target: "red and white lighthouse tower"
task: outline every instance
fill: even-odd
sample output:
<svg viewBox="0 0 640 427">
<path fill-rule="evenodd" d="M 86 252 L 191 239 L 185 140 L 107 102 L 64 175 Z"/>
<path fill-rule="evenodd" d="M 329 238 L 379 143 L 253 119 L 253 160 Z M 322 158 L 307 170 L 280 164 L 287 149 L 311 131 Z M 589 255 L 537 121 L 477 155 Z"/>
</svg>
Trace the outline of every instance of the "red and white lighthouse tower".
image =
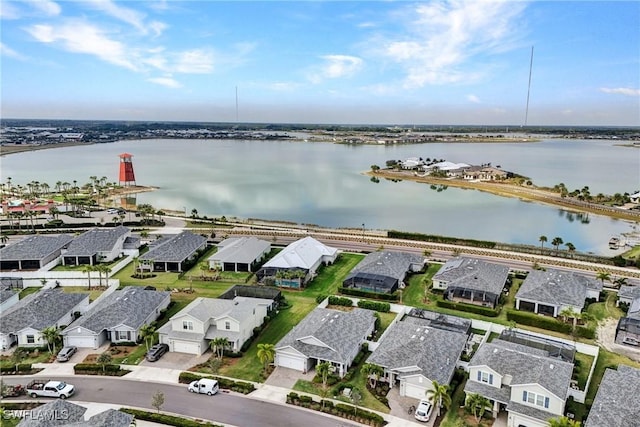
<svg viewBox="0 0 640 427">
<path fill-rule="evenodd" d="M 135 181 L 135 177 L 132 160 L 133 155 L 128 153 L 123 153 L 119 155 L 120 160 L 119 179 L 119 184 L 125 186 L 136 185 Z"/>
</svg>

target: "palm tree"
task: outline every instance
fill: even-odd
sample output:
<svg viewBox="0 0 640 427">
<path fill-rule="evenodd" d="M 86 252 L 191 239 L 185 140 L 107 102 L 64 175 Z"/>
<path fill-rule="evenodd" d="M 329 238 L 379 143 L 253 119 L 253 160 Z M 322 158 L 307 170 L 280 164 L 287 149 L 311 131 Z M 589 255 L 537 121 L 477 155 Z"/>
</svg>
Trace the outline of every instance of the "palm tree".
<svg viewBox="0 0 640 427">
<path fill-rule="evenodd" d="M 265 372 L 267 371 L 268 364 L 274 360 L 275 352 L 275 344 L 261 343 L 257 345 L 257 356 L 261 363 L 263 363 Z"/>
<path fill-rule="evenodd" d="M 475 419 L 479 426 L 481 420 L 483 416 L 486 411 L 491 409 L 491 405 L 490 401 L 486 398 L 476 393 L 468 395 L 466 399 L 465 406 L 474 416 Z"/>
<path fill-rule="evenodd" d="M 328 378 L 331 366 L 330 362 L 325 361 L 316 365 L 316 373 L 320 376 L 322 380 L 323 388 L 327 387 Z"/>
<path fill-rule="evenodd" d="M 156 330 L 154 326 L 150 324 L 145 324 L 139 329 L 140 337 L 144 340 L 147 351 L 149 351 L 149 341 L 153 341 L 153 339 L 155 335 Z"/>
<path fill-rule="evenodd" d="M 48 349 L 51 354 L 54 354 L 56 351 L 56 343 L 60 341 L 61 337 L 60 332 L 58 328 L 54 326 L 50 326 L 42 330 L 41 333 L 42 336 L 47 342 Z"/>
<path fill-rule="evenodd" d="M 571 242 L 569 242 L 565 243 L 565 247 L 566 245 L 568 251 L 570 254 L 574 252 L 575 252 L 576 248 Z"/>
<path fill-rule="evenodd" d="M 88 281 L 88 290 L 91 290 L 91 273 L 96 270 L 95 266 L 88 264 L 82 266 L 82 271 L 83 273 L 87 273 Z"/>
<path fill-rule="evenodd" d="M 543 235 L 542 234 L 539 238 L 539 240 L 541 243 L 541 254 L 543 251 L 544 242 L 545 244 L 548 240 L 547 236 Z"/>
<path fill-rule="evenodd" d="M 599 281 L 600 279 L 603 285 L 604 285 L 604 281 L 610 281 L 611 279 L 610 273 L 606 271 L 602 270 L 597 272 L 596 277 Z"/>
<path fill-rule="evenodd" d="M 549 422 L 549 427 L 580 427 L 581 423 L 579 421 L 573 420 L 570 419 L 564 416 L 560 417 L 558 417 L 550 419 Z"/>
<path fill-rule="evenodd" d="M 432 389 L 427 390 L 426 394 L 429 400 L 437 406 L 437 415 L 439 418 L 441 408 L 449 409 L 451 402 L 451 397 L 448 393 L 448 385 L 439 383 L 433 379 L 432 384 Z"/>
<path fill-rule="evenodd" d="M 614 280 L 613 279 L 613 284 L 617 286 L 618 288 L 623 285 L 628 285 L 628 278 L 624 277 L 620 277 Z M 7 241 L 5 240 L 3 243 L 4 243 Z M 5 237 L 6 239 L 6 236 L 2 236 Z"/>
<path fill-rule="evenodd" d="M 210 341 L 210 346 L 215 355 L 220 359 L 222 359 L 224 354 L 224 349 L 227 347 L 228 343 L 227 339 L 223 337 L 219 337 Z"/>
<path fill-rule="evenodd" d="M 555 245 L 556 255 L 558 251 L 560 245 L 563 244 L 563 239 L 560 237 L 554 237 L 554 238 L 551 243 L 554 247 Z"/>
<path fill-rule="evenodd" d="M 369 385 L 371 389 L 375 388 L 380 377 L 384 373 L 384 369 L 380 366 L 375 364 L 370 363 L 366 363 L 362 365 L 361 371 L 369 380 Z"/>
<path fill-rule="evenodd" d="M 573 323 L 573 329 L 577 328 L 576 327 L 577 321 L 581 316 L 581 314 L 573 309 L 573 307 L 567 306 L 560 311 L 559 315 L 564 318 L 567 319 L 572 319 Z"/>
<path fill-rule="evenodd" d="M 3 234 L 1 234 L 0 237 L 0 243 L 4 245 L 5 244 L 8 242 L 9 238 L 7 235 Z"/>
</svg>

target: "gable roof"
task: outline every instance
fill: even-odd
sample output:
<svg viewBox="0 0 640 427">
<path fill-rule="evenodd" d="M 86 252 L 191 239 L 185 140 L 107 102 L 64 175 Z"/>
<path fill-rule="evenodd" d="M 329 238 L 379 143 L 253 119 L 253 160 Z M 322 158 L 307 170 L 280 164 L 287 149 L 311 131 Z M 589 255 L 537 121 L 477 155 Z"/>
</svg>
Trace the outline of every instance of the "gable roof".
<svg viewBox="0 0 640 427">
<path fill-rule="evenodd" d="M 14 333 L 29 327 L 39 331 L 46 328 L 54 325 L 82 301 L 89 298 L 89 293 L 66 293 L 60 288 L 41 290 L 24 298 L 0 314 L 0 332 L 5 333 Z"/>
<path fill-rule="evenodd" d="M 64 255 L 69 257 L 82 256 L 92 256 L 99 252 L 112 251 L 116 243 L 120 238 L 130 232 L 130 228 L 119 225 L 117 227 L 111 228 L 93 228 L 83 233 L 72 241 Z"/>
<path fill-rule="evenodd" d="M 201 248 L 206 244 L 207 238 L 203 236 L 186 231 L 179 234 L 163 238 L 151 245 L 149 251 L 139 257 L 139 260 L 147 260 L 157 262 L 174 262 L 179 263 L 184 261 L 194 254 L 197 250 Z"/>
<path fill-rule="evenodd" d="M 64 330 L 63 334 L 74 328 L 81 327 L 98 334 L 105 329 L 109 329 L 122 324 L 136 330 L 141 327 L 146 319 L 170 296 L 170 292 L 151 290 L 136 286 L 128 286 L 121 290 L 117 290 L 107 296 L 90 309 L 81 317 L 72 323 Z"/>
<path fill-rule="evenodd" d="M 70 244 L 74 238 L 71 235 L 64 234 L 55 236 L 45 235 L 36 235 L 27 237 L 15 243 L 0 249 L 0 259 L 4 261 L 9 261 L 43 259 L 55 253 Z"/>
<path fill-rule="evenodd" d="M 381 251 L 370 253 L 355 266 L 345 280 L 347 280 L 361 273 L 369 274 L 379 276 L 390 277 L 399 281 L 403 280 L 407 272 L 410 271 L 412 265 L 416 264 L 423 265 L 425 260 L 421 255 L 412 253 L 402 252 Z"/>
<path fill-rule="evenodd" d="M 368 362 L 378 365 L 390 370 L 412 367 L 417 367 L 416 371 L 409 373 L 414 374 L 418 373 L 441 384 L 449 384 L 457 362 L 463 350 L 467 340 L 467 335 L 463 333 L 430 327 L 430 320 L 413 317 L 407 317 L 402 321 L 393 324 L 377 348 L 368 358 Z"/>
<path fill-rule="evenodd" d="M 524 299 L 554 306 L 562 304 L 571 305 L 578 307 L 583 307 L 589 289 L 598 290 L 602 290 L 602 284 L 596 280 L 576 273 L 551 269 L 547 269 L 547 271 L 537 270 L 531 271 L 523 282 L 516 295 L 516 299 Z"/>
<path fill-rule="evenodd" d="M 469 363 L 469 367 L 480 366 L 487 366 L 499 374 L 512 376 L 511 387 L 519 385 L 536 383 L 563 400 L 566 399 L 574 365 L 556 358 L 547 357 L 541 350 L 519 344 L 511 343 L 500 340 L 494 340 L 493 342 L 482 344 L 476 352 Z"/>
<path fill-rule="evenodd" d="M 113 409 L 109 409 L 99 413 L 82 422 L 70 424 L 68 427 L 129 427 L 134 419 L 133 415 Z"/>
<path fill-rule="evenodd" d="M 229 238 L 224 240 L 218 244 L 218 251 L 207 259 L 210 261 L 213 260 L 221 262 L 225 262 L 244 263 L 249 264 L 253 262 L 262 254 L 269 249 L 271 245 L 269 242 L 252 237 L 242 237 L 238 238 Z"/>
<path fill-rule="evenodd" d="M 18 425 L 20 427 L 38 427 L 61 426 L 66 426 L 78 421 L 84 421 L 84 415 L 87 410 L 85 407 L 72 403 L 66 400 L 58 399 L 50 402 L 30 410 L 30 416 L 22 419 Z M 50 416 L 54 414 L 64 414 L 64 416 Z"/>
<path fill-rule="evenodd" d="M 171 319 L 177 318 L 187 314 L 203 322 L 224 316 L 228 316 L 240 321 L 253 311 L 254 308 L 261 305 L 271 305 L 274 300 L 238 296 L 233 299 L 223 299 L 199 297 L 195 299 L 179 312 L 174 315 Z M 170 325 L 169 321 L 166 325 Z"/>
<path fill-rule="evenodd" d="M 348 355 L 352 354 L 361 345 L 362 340 L 375 323 L 375 315 L 373 311 L 359 308 L 355 308 L 350 311 L 343 311 L 317 307 L 276 344 L 276 350 L 289 346 L 308 357 L 343 363 L 349 362 Z M 312 338 L 325 346 L 305 343 L 300 340 Z"/>
<path fill-rule="evenodd" d="M 0 304 L 8 300 L 16 294 L 18 293 L 18 290 L 14 289 L 0 289 Z"/>
<path fill-rule="evenodd" d="M 633 299 L 640 298 L 640 286 L 628 285 L 621 285 L 618 291 L 618 297 L 620 298 L 624 298 Z"/>
<path fill-rule="evenodd" d="M 477 259 L 464 257 L 448 260 L 434 276 L 432 280 L 438 280 L 446 283 L 449 287 L 462 288 L 489 292 L 495 295 L 500 295 L 503 289 L 509 273 L 509 267 L 503 265 L 492 263 Z"/>
<path fill-rule="evenodd" d="M 309 236 L 291 243 L 263 265 L 263 268 L 267 267 L 278 268 L 300 268 L 308 270 L 312 267 L 324 256 L 334 257 L 337 253 L 337 249 L 332 247 L 327 246 Z"/>
<path fill-rule="evenodd" d="M 640 407 L 637 402 L 640 394 L 640 369 L 624 365 L 618 365 L 617 370 L 607 368 L 600 384 L 584 427 L 625 427 L 637 425 L 640 414 Z"/>
</svg>

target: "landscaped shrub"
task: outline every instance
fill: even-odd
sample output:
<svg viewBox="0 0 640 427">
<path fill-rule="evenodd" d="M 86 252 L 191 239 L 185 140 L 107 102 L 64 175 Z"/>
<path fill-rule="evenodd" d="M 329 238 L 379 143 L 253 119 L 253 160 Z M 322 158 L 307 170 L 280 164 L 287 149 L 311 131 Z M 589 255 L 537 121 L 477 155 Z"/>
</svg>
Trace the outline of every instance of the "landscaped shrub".
<svg viewBox="0 0 640 427">
<path fill-rule="evenodd" d="M 339 289 L 339 293 L 347 295 L 355 296 L 388 301 L 399 301 L 399 295 L 397 294 L 382 293 L 362 290 L 353 288 L 341 287 Z"/>
<path fill-rule="evenodd" d="M 330 296 L 328 301 L 329 305 L 335 305 L 342 306 L 351 307 L 353 306 L 353 302 L 350 298 L 346 298 L 335 296 Z"/>
<path fill-rule="evenodd" d="M 436 303 L 437 307 L 447 308 L 455 310 L 468 312 L 477 314 L 489 317 L 497 317 L 499 314 L 499 310 L 472 304 L 458 303 L 446 300 L 437 300 Z"/>
<path fill-rule="evenodd" d="M 41 369 L 34 369 L 31 364 L 21 364 L 23 363 L 17 365 L 17 370 L 15 365 L 13 365 L 0 367 L 0 374 L 6 375 L 13 374 L 32 374 L 41 371 Z"/>
<path fill-rule="evenodd" d="M 120 365 L 114 364 L 107 364 L 105 365 L 89 363 L 82 363 L 74 365 L 74 373 L 80 375 L 94 375 L 117 376 L 122 376 L 130 372 L 130 370 L 121 368 Z"/>
<path fill-rule="evenodd" d="M 365 300 L 359 300 L 358 303 L 358 307 L 365 309 L 368 309 L 386 313 L 390 311 L 390 304 L 386 302 L 373 301 Z"/>
<path fill-rule="evenodd" d="M 411 240 L 432 242 L 437 243 L 454 244 L 484 248 L 494 248 L 497 244 L 494 242 L 469 239 L 463 239 L 454 237 L 450 237 L 407 232 L 394 230 L 389 230 L 387 234 L 388 238 L 393 238 Z"/>
<path fill-rule="evenodd" d="M 575 336 L 580 337 L 588 339 L 595 339 L 596 333 L 596 332 L 595 328 L 584 326 L 577 326 L 575 330 Z"/>
<path fill-rule="evenodd" d="M 221 425 L 203 421 L 196 420 L 192 420 L 181 417 L 145 411 L 129 408 L 121 408 L 120 411 L 134 416 L 138 420 L 148 421 L 160 424 L 182 427 L 223 427 Z"/>
<path fill-rule="evenodd" d="M 556 319 L 531 313 L 514 310 L 507 310 L 507 319 L 510 321 L 514 321 L 517 323 L 554 331 L 569 334 L 571 331 L 571 325 L 557 321 Z"/>
<path fill-rule="evenodd" d="M 329 296 L 325 294 L 320 294 L 322 295 L 318 295 L 315 300 L 316 300 L 316 303 L 319 304 L 323 301 Z"/>
</svg>

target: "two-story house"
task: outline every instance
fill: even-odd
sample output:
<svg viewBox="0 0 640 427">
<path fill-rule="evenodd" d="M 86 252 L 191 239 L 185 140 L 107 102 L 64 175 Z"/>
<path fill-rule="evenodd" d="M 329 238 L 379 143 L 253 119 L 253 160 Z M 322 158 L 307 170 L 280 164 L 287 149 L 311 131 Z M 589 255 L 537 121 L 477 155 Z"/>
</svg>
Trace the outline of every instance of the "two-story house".
<svg viewBox="0 0 640 427">
<path fill-rule="evenodd" d="M 507 427 L 548 427 L 548 420 L 564 415 L 565 404 L 572 376 L 573 364 L 556 357 L 550 357 L 548 351 L 495 338 L 493 342 L 481 345 L 468 365 L 469 377 L 464 390 L 467 396 L 477 393 L 491 401 L 493 417 L 497 417 L 500 413 L 507 412 Z"/>
<path fill-rule="evenodd" d="M 171 317 L 170 321 L 158 329 L 159 338 L 160 342 L 169 345 L 169 351 L 201 355 L 208 349 L 211 341 L 217 338 L 225 338 L 229 345 L 229 349 L 233 351 L 239 351 L 247 340 L 252 336 L 254 328 L 261 326 L 275 302 L 271 299 L 255 298 L 236 296 L 233 300 L 198 297 L 182 310 Z"/>
</svg>

